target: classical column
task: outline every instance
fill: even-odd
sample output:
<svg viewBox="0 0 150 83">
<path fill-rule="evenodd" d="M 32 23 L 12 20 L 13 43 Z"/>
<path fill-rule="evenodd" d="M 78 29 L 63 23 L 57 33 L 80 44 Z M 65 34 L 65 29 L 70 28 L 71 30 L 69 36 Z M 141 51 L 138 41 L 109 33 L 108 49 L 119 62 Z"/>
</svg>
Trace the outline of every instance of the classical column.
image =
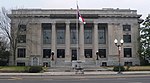
<svg viewBox="0 0 150 83">
<path fill-rule="evenodd" d="M 83 61 L 84 62 L 85 62 L 84 49 L 84 24 L 82 23 L 80 23 L 79 37 L 79 60 Z"/>
<path fill-rule="evenodd" d="M 93 57 L 95 61 L 97 57 L 96 53 L 98 50 L 98 23 L 94 23 L 94 34 L 93 39 L 94 37 L 94 43 L 93 44 L 94 46 Z"/>
<path fill-rule="evenodd" d="M 70 47 L 70 29 L 69 24 L 71 23 L 67 22 L 66 23 L 66 28 L 65 41 L 65 47 L 66 45 L 65 52 L 65 62 L 70 62 L 71 60 Z"/>
<path fill-rule="evenodd" d="M 57 43 L 56 38 L 56 26 L 55 28 L 56 23 L 54 23 L 56 22 L 52 23 L 52 39 L 51 37 L 52 41 L 51 46 L 51 51 L 54 51 L 54 61 L 56 61 L 56 56 L 57 58 L 56 53 L 56 41 Z"/>
<path fill-rule="evenodd" d="M 114 23 L 108 23 L 108 42 L 107 40 L 108 44 L 107 43 L 108 47 L 108 65 L 118 65 L 118 50 L 114 44 L 114 40 L 116 39 L 121 40 L 118 38 L 122 35 L 118 33 L 120 33 L 118 29 L 118 27 L 119 29 L 118 24 Z"/>
</svg>

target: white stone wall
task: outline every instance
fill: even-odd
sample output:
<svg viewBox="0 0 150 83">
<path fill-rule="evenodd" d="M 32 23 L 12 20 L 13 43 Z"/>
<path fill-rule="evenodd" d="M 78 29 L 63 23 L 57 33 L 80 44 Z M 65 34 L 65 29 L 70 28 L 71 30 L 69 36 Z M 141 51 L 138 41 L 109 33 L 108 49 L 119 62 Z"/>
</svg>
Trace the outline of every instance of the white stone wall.
<svg viewBox="0 0 150 83">
<path fill-rule="evenodd" d="M 84 18 L 87 23 L 92 23 L 94 24 L 93 33 L 93 44 L 87 45 L 84 44 L 84 30 L 82 22 L 80 25 L 79 34 L 79 42 L 80 50 L 79 48 L 80 55 L 78 58 L 86 64 L 84 65 L 88 65 L 88 64 L 93 66 L 102 64 L 102 62 L 107 62 L 108 67 L 109 66 L 118 65 L 118 53 L 117 48 L 114 44 L 114 39 L 119 39 L 117 40 L 123 39 L 123 31 L 122 26 L 123 24 L 127 24 L 131 25 L 131 31 L 132 43 L 128 44 L 124 44 L 123 47 L 131 47 L 132 49 L 132 58 L 124 58 L 123 51 L 122 49 L 121 54 L 121 64 L 124 65 L 124 62 L 128 61 L 132 61 L 134 66 L 135 65 L 139 65 L 139 60 L 137 52 L 138 48 L 138 40 L 137 42 L 138 34 L 138 30 L 139 26 L 138 21 L 139 14 L 138 16 L 135 10 L 108 10 L 102 9 L 104 10 L 81 10 L 82 15 L 83 14 L 95 14 L 101 17 L 97 18 L 93 18 L 89 19 Z M 70 44 L 70 31 L 69 24 L 71 23 L 75 23 L 77 19 L 61 19 L 63 18 L 52 19 L 50 18 L 51 14 L 75 14 L 75 10 L 30 10 L 26 10 L 23 12 L 25 16 L 29 14 L 29 15 L 33 16 L 37 16 L 38 17 L 33 17 L 32 20 L 27 27 L 30 29 L 27 33 L 27 43 L 24 45 L 20 44 L 22 45 L 17 44 L 21 47 L 22 46 L 26 48 L 26 58 L 16 58 L 17 61 L 23 61 L 28 65 L 32 65 L 32 59 L 33 57 L 37 57 L 39 61 L 38 61 L 37 65 L 42 65 L 44 61 L 45 62 L 49 62 L 52 60 L 48 59 L 44 59 L 43 56 L 43 50 L 44 48 L 48 48 L 55 52 L 54 56 L 54 60 L 52 64 L 53 65 L 60 66 L 64 66 L 69 65 L 70 67 L 71 61 L 71 48 L 76 46 Z M 42 29 L 41 24 L 43 23 L 51 23 L 52 25 L 52 39 L 51 44 L 45 45 L 43 44 L 42 33 Z M 56 33 L 56 29 L 55 24 L 57 23 L 66 23 L 65 36 L 66 36 L 65 43 L 64 45 L 57 45 L 56 38 L 57 40 Z M 98 23 L 107 23 L 108 27 L 106 29 L 106 44 L 98 44 L 98 30 Z M 106 54 L 106 58 L 100 58 L 98 62 L 98 64 L 96 64 L 96 56 L 95 54 L 98 49 L 103 49 L 101 48 L 105 48 L 107 53 Z M 90 49 L 88 48 L 93 49 L 92 52 L 93 58 L 88 59 L 84 57 L 84 49 Z M 60 48 L 65 49 L 65 58 L 57 58 L 57 51 L 58 47 L 60 50 Z M 17 24 L 17 20 L 13 22 Z M 122 16 L 116 16 L 119 15 L 122 14 Z M 45 17 L 39 17 L 41 16 L 47 16 Z M 15 17 L 11 19 L 17 19 Z M 130 15 L 131 16 L 133 17 L 131 19 Z M 15 10 L 13 13 L 15 14 Z M 14 26 L 12 27 L 16 27 L 18 26 Z M 113 16 L 116 15 L 115 17 Z"/>
</svg>

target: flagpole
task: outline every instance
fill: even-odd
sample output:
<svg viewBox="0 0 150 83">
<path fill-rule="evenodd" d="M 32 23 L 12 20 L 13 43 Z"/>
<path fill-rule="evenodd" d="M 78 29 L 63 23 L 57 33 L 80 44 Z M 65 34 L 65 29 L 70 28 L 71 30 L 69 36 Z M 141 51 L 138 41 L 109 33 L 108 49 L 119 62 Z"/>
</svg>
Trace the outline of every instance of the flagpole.
<svg viewBox="0 0 150 83">
<path fill-rule="evenodd" d="M 76 15 L 76 31 L 77 35 L 76 33 L 77 38 L 77 42 L 76 40 L 77 46 L 76 45 L 77 49 L 77 62 L 79 59 L 79 35 L 78 31 L 79 33 L 78 29 L 79 25 L 78 27 L 79 20 L 78 22 L 78 10 L 79 12 L 78 7 L 78 0 L 76 3 L 77 8 Z"/>
</svg>

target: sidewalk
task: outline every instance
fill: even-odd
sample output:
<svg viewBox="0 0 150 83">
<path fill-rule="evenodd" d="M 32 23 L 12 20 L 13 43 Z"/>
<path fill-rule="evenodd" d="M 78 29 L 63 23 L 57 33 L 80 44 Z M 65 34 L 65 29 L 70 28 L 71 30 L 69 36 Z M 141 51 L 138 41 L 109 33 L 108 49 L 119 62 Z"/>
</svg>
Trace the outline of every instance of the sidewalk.
<svg viewBox="0 0 150 83">
<path fill-rule="evenodd" d="M 94 72 L 84 72 L 84 74 L 79 74 L 81 73 L 76 74 L 75 72 L 51 72 L 37 73 L 0 73 L 0 76 L 69 76 L 84 75 L 88 75 L 86 76 L 95 75 L 118 75 L 117 72 L 109 71 L 96 71 Z M 121 76 L 122 75 L 150 75 L 150 71 L 129 71 L 125 72 L 122 72 Z"/>
</svg>

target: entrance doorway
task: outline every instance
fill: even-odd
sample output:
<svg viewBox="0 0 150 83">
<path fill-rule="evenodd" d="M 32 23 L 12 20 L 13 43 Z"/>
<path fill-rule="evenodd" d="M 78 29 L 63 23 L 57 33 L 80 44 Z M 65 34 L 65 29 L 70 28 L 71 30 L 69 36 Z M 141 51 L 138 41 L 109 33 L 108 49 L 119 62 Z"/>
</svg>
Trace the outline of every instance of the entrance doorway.
<svg viewBox="0 0 150 83">
<path fill-rule="evenodd" d="M 76 49 L 72 49 L 72 60 L 77 60 L 77 50 Z"/>
</svg>

